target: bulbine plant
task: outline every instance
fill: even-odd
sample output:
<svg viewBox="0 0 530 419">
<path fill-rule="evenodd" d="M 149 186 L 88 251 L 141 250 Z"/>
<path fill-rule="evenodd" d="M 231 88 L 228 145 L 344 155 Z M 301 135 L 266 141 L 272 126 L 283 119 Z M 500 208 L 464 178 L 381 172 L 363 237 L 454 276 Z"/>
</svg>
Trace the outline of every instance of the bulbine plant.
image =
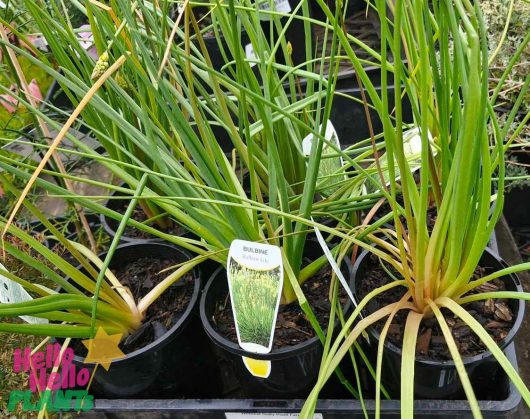
<svg viewBox="0 0 530 419">
<path fill-rule="evenodd" d="M 382 92 L 379 96 L 340 32 L 341 44 L 359 73 L 372 104 L 383 121 L 385 144 L 391 174 L 399 170 L 400 180 L 391 175 L 388 188 L 384 193 L 393 212 L 395 230 L 383 229 L 383 237 L 374 233 L 369 236 L 376 248 L 352 241 L 377 255 L 389 273 L 389 283 L 370 292 L 362 299 L 336 339 L 326 347 L 317 384 L 304 405 L 301 418 L 312 417 L 320 390 L 351 346 L 358 341 L 366 329 L 384 319 L 377 350 L 376 383 L 376 417 L 380 417 L 380 397 L 382 358 L 389 328 L 400 311 L 406 312 L 401 358 L 401 411 L 404 418 L 413 417 L 414 393 L 414 371 L 418 333 L 422 321 L 434 318 L 440 327 L 475 417 L 482 416 L 460 353 L 442 310 L 447 310 L 460 318 L 478 337 L 499 363 L 522 395 L 526 403 L 530 405 L 530 392 L 497 344 L 483 327 L 466 309 L 465 304 L 474 301 L 500 298 L 530 300 L 529 293 L 505 291 L 479 292 L 480 286 L 508 274 L 529 269 L 529 263 L 511 267 L 475 279 L 474 274 L 502 212 L 504 179 L 504 152 L 512 138 L 506 138 L 508 125 L 501 127 L 493 109 L 497 92 L 488 92 L 488 58 L 484 26 L 478 1 L 456 0 L 452 2 L 434 1 L 431 5 L 420 1 L 406 2 L 399 1 L 375 1 L 373 6 L 380 16 L 382 33 L 381 60 Z M 413 108 L 415 126 L 419 129 L 422 145 L 419 181 L 414 178 L 411 167 L 404 157 L 401 97 L 409 99 Z M 380 294 L 396 287 L 404 290 L 401 298 L 368 314 L 362 310 Z M 393 74 L 396 109 L 388 108 L 388 74 Z M 437 158 L 432 157 L 430 135 L 439 147 Z M 514 55 L 511 67 L 528 43 L 527 38 Z M 431 231 L 428 223 L 429 211 L 434 212 L 436 219 Z M 318 0 L 331 21 L 334 17 L 322 2 Z M 488 139 L 487 128 L 491 124 L 494 136 Z M 388 61 L 387 49 L 392 50 L 393 62 Z M 399 191 L 403 204 L 398 204 L 396 197 Z M 517 109 L 509 116 L 512 124 Z"/>
</svg>

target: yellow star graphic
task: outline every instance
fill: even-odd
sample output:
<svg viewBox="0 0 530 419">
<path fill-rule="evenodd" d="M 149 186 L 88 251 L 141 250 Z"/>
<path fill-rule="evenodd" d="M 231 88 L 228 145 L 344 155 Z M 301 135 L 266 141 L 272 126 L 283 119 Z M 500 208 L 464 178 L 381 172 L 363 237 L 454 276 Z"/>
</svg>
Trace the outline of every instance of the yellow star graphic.
<svg viewBox="0 0 530 419">
<path fill-rule="evenodd" d="M 102 365 L 108 372 L 111 363 L 113 360 L 125 357 L 125 354 L 119 349 L 118 345 L 123 334 L 108 335 L 102 327 L 99 327 L 96 334 L 95 338 L 82 341 L 83 345 L 88 349 L 88 353 L 84 361 L 86 364 L 91 362 Z"/>
</svg>

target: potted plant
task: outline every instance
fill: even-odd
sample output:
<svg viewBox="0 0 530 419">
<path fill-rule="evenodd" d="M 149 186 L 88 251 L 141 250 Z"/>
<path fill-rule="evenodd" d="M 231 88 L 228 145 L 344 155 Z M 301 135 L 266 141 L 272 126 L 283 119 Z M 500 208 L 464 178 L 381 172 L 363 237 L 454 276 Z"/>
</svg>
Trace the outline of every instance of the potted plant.
<svg viewBox="0 0 530 419">
<path fill-rule="evenodd" d="M 117 247 L 118 239 L 114 240 L 108 252 L 101 255 L 101 259 L 84 246 L 68 240 L 30 204 L 26 204 L 66 250 L 61 257 L 27 233 L 2 218 L 0 223 L 5 232 L 4 249 L 9 256 L 8 261 L 31 266 L 42 278 L 22 278 L 2 266 L 2 284 L 15 299 L 9 299 L 0 306 L 1 318 L 23 317 L 31 323 L 16 324 L 3 321 L 0 325 L 1 331 L 22 333 L 68 339 L 76 354 L 73 362 L 81 368 L 87 367 L 93 375 L 88 394 L 109 397 L 134 397 L 141 394 L 155 396 L 173 396 L 189 394 L 209 394 L 210 390 L 200 381 L 201 369 L 210 369 L 206 341 L 201 342 L 200 327 L 196 313 L 200 289 L 200 275 L 196 267 L 200 260 L 194 259 L 184 250 L 162 243 L 137 243 Z M 95 362 L 106 363 L 92 355 L 90 346 L 87 353 L 79 339 L 96 339 L 101 330 L 114 337 L 120 346 L 113 351 L 112 367 L 106 371 Z M 33 250 L 29 254 L 21 251 L 17 242 L 23 242 Z M 44 386 L 50 384 L 39 379 L 38 383 Z M 125 224 L 121 224 L 118 235 L 124 230 Z M 174 380 L 179 375 L 183 380 Z"/>
<path fill-rule="evenodd" d="M 386 152 L 395 156 L 395 166 L 390 172 L 399 170 L 399 184 L 392 175 L 386 196 L 393 213 L 395 231 L 383 229 L 384 236 L 370 234 L 374 248 L 367 247 L 356 263 L 356 290 L 359 304 L 336 339 L 328 348 L 320 369 L 319 381 L 304 406 L 300 417 L 312 417 L 320 389 L 353 343 L 358 343 L 367 330 L 369 345 L 376 353 L 375 412 L 379 416 L 381 403 L 380 389 L 385 378 L 392 377 L 394 381 L 387 382 L 401 399 L 401 417 L 413 417 L 415 397 L 433 398 L 466 395 L 474 417 L 482 417 L 475 393 L 480 394 L 480 383 L 494 371 L 483 366 L 502 368 L 529 405 L 530 393 L 502 351 L 516 332 L 524 312 L 524 301 L 530 298 L 522 289 L 514 273 L 530 268 L 529 263 L 508 267 L 487 249 L 488 242 L 502 210 L 504 179 L 504 134 L 492 109 L 488 88 L 488 65 L 484 26 L 478 4 L 457 1 L 452 4 L 434 1 L 432 9 L 419 3 L 412 9 L 399 2 L 391 6 L 392 24 L 388 23 L 386 4 L 379 2 L 377 8 L 383 26 L 383 43 L 391 44 L 394 61 L 391 65 L 396 85 L 405 80 L 404 91 L 395 93 L 413 95 L 412 104 L 422 141 L 422 156 L 419 183 L 415 180 L 409 163 L 405 163 L 400 109 L 397 105 L 394 124 L 384 91 L 382 97 L 375 95 L 369 80 L 361 74 L 374 105 L 383 119 Z M 405 27 L 406 53 L 415 56 L 416 69 L 409 71 L 402 57 L 401 32 Z M 505 329 L 500 332 L 490 320 L 479 321 L 493 304 L 492 322 L 504 322 Z M 435 166 L 428 134 L 433 135 L 440 149 Z M 435 202 L 435 220 L 430 230 L 427 210 Z M 468 329 L 459 331 L 475 336 L 475 344 L 471 344 L 456 330 L 462 326 Z M 487 136 L 488 122 L 493 126 L 493 139 Z M 382 80 L 389 68 L 383 57 Z M 491 198 L 495 177 L 498 183 L 497 193 Z M 402 206 L 395 200 L 398 188 L 401 192 Z M 443 342 L 443 351 L 436 345 L 434 336 Z M 380 250 L 385 253 L 374 258 L 369 255 Z M 465 77 L 458 69 L 466 67 Z M 351 56 L 354 65 L 359 68 L 358 62 Z M 470 351 L 472 345 L 479 350 Z"/>
</svg>

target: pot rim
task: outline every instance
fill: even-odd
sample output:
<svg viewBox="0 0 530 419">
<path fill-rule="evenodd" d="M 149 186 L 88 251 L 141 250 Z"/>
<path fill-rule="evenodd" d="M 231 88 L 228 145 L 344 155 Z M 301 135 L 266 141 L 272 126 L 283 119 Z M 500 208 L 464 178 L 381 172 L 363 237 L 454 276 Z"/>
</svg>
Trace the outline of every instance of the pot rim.
<svg viewBox="0 0 530 419">
<path fill-rule="evenodd" d="M 206 297 L 215 280 L 227 270 L 223 266 L 219 266 L 213 273 L 209 279 L 202 292 L 199 306 L 200 308 L 200 315 L 203 326 L 208 336 L 213 340 L 215 344 L 221 347 L 231 353 L 238 355 L 260 360 L 280 360 L 297 354 L 301 354 L 312 350 L 317 345 L 321 344 L 318 334 L 305 341 L 292 346 L 288 346 L 280 349 L 272 349 L 268 354 L 261 354 L 248 352 L 242 349 L 238 344 L 231 341 L 223 336 L 213 327 L 209 318 L 206 313 Z M 345 257 L 343 262 L 348 272 L 349 276 L 348 282 L 351 289 L 353 282 L 352 266 L 349 259 Z M 349 299 L 344 309 L 347 310 L 352 304 Z"/>
<path fill-rule="evenodd" d="M 511 343 L 522 324 L 525 310 L 525 301 L 520 299 L 515 302 L 518 303 L 517 311 L 513 325 L 506 337 L 497 344 L 502 351 Z M 426 366 L 439 367 L 456 367 L 453 360 L 440 361 L 425 359 L 415 359 L 415 362 Z M 482 352 L 476 355 L 469 357 L 462 357 L 462 361 L 465 366 L 478 362 L 492 355 L 490 351 L 486 349 Z M 366 248 L 357 259 L 352 269 L 353 281 L 353 286 L 352 290 L 355 296 L 357 296 L 355 285 L 356 274 L 362 262 L 370 252 Z M 500 256 L 490 248 L 486 247 L 484 253 L 493 258 L 499 265 L 497 270 L 509 267 Z M 519 279 L 515 273 L 511 273 L 500 278 L 505 280 L 509 278 L 515 286 L 517 292 L 522 292 L 523 289 Z M 402 350 L 391 342 L 386 339 L 384 346 L 396 355 L 401 357 Z M 373 338 L 379 341 L 380 333 L 376 331 L 373 327 L 368 327 L 367 331 Z"/>
<path fill-rule="evenodd" d="M 108 222 L 107 216 L 102 212 L 99 217 L 100 219 L 100 223 L 104 230 L 110 237 L 114 237 L 116 235 L 116 231 L 112 228 Z M 152 239 L 138 239 L 122 234 L 120 241 L 131 243 L 142 242 L 147 241 Z M 120 202 L 120 200 L 107 199 L 104 205 L 105 207 L 116 211 L 114 208 L 110 208 L 109 205 L 115 202 Z M 115 190 L 109 197 L 120 196 L 128 196 L 120 191 Z M 119 185 L 120 186 L 126 185 L 124 182 Z M 119 225 L 119 221 L 115 220 L 117 221 Z"/>
<path fill-rule="evenodd" d="M 147 356 L 149 351 L 156 347 L 156 349 L 161 349 L 169 343 L 169 339 L 178 336 L 191 319 L 193 311 L 199 300 L 200 288 L 200 269 L 196 266 L 192 271 L 194 274 L 194 289 L 187 307 L 178 320 L 164 335 L 145 346 L 129 353 L 125 354 L 125 357 L 113 360 L 111 365 L 122 364 L 143 356 Z M 117 246 L 116 251 L 123 249 L 127 250 L 128 248 L 142 246 L 148 246 L 163 247 L 174 252 L 178 252 L 186 258 L 190 259 L 190 254 L 183 249 L 174 245 L 145 240 L 124 244 Z M 82 358 L 74 353 L 74 361 L 83 363 L 86 366 L 94 366 L 96 363 L 85 363 Z M 97 256 L 106 255 L 104 252 Z"/>
</svg>

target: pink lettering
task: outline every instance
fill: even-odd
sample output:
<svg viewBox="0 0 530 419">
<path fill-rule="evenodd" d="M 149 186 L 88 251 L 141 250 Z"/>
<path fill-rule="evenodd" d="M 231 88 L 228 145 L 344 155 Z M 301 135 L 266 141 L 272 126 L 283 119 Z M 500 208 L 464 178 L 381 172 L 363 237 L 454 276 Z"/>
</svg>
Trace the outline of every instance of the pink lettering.
<svg viewBox="0 0 530 419">
<path fill-rule="evenodd" d="M 25 347 L 22 354 L 22 349 L 16 349 L 14 353 L 14 364 L 13 371 L 16 373 L 28 371 L 30 367 L 30 357 L 31 351 L 29 347 Z"/>
</svg>

